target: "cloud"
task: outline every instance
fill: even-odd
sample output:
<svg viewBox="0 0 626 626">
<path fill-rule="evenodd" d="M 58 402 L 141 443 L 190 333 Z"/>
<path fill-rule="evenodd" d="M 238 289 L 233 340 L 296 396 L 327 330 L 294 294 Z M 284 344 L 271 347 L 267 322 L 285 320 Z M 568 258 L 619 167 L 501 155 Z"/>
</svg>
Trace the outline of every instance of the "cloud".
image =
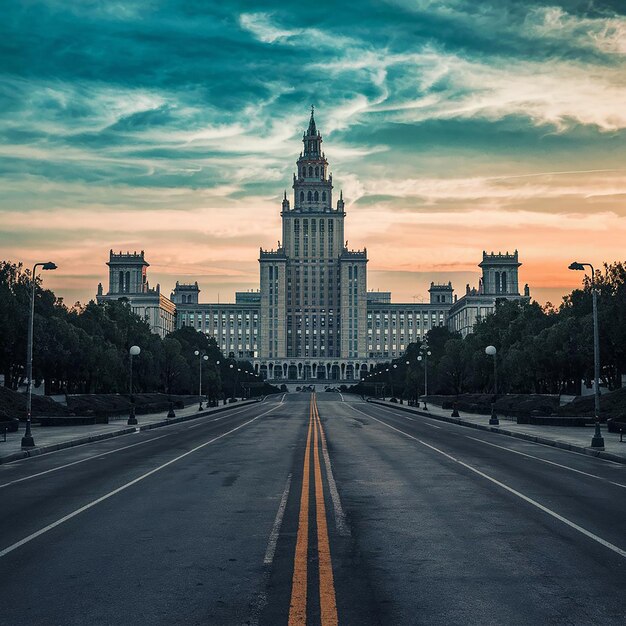
<svg viewBox="0 0 626 626">
<path fill-rule="evenodd" d="M 619 16 L 609 17 L 584 17 L 572 15 L 558 6 L 533 7 L 527 14 L 522 33 L 529 38 L 552 41 L 567 41 L 569 45 L 573 43 L 582 47 L 590 47 L 604 53 L 626 55 L 626 17 Z"/>
<path fill-rule="evenodd" d="M 541 281 L 540 263 L 559 264 L 572 248 L 613 261 L 623 250 L 626 186 L 626 125 L 625 18 L 617 3 L 583 3 L 447 0 L 362 1 L 356 10 L 350 3 L 283 4 L 269 0 L 239 11 L 231 4 L 126 1 L 125 3 L 38 1 L 8 4 L 0 28 L 0 110 L 0 238 L 5 254 L 29 260 L 42 251 L 61 250 L 65 266 L 84 268 L 89 280 L 102 273 L 108 246 L 118 243 L 151 249 L 152 270 L 163 284 L 184 276 L 208 276 L 203 295 L 208 296 L 234 258 L 240 259 L 234 283 L 257 282 L 257 244 L 272 247 L 280 236 L 280 195 L 289 186 L 312 102 L 338 191 L 342 187 L 349 209 L 346 235 L 354 246 L 367 246 L 373 270 L 406 272 L 401 292 L 415 294 L 408 277 L 420 272 L 475 271 L 467 264 L 484 245 L 524 246 L 525 266 L 534 281 Z M 60 288 L 92 294 L 74 272 Z M 572 279 L 556 272 L 550 286 Z"/>
</svg>

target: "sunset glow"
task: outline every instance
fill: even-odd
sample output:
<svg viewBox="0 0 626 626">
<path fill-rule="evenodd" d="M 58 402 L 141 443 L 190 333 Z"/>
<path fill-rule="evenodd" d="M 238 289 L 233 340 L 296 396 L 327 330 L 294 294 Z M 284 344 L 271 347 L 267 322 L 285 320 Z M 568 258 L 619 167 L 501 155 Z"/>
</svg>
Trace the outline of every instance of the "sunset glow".
<svg viewBox="0 0 626 626">
<path fill-rule="evenodd" d="M 235 290 L 258 288 L 258 249 L 277 247 L 283 189 L 287 192 L 312 103 L 337 191 L 344 189 L 349 247 L 368 247 L 370 289 L 392 290 L 395 302 L 425 299 L 429 282 L 451 280 L 458 294 L 477 282 L 482 251 L 520 251 L 520 284 L 529 283 L 534 299 L 556 303 L 582 279 L 566 267 L 576 257 L 597 265 L 623 259 L 626 239 L 626 10 L 621 2 L 565 3 L 404 0 L 340 5 L 321 2 L 309 5 L 255 2 L 253 13 L 241 3 L 199 3 L 194 7 L 172 2 L 65 3 L 51 0 L 8 4 L 5 10 L 0 88 L 0 245 L 3 259 L 30 264 L 50 258 L 60 267 L 45 283 L 68 303 L 93 299 L 98 282 L 106 282 L 108 250 L 145 250 L 151 282 L 168 294 L 176 281 L 199 281 L 202 301 L 232 301 Z"/>
</svg>

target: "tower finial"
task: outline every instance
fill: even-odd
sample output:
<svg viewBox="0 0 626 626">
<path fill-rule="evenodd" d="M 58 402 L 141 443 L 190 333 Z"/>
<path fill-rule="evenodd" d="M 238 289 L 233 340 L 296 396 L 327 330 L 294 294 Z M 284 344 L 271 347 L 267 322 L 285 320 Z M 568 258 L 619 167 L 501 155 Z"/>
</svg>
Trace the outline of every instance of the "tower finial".
<svg viewBox="0 0 626 626">
<path fill-rule="evenodd" d="M 311 113 L 309 125 L 307 133 L 309 135 L 316 135 L 317 131 L 315 122 L 314 117 L 314 105 L 311 105 Z"/>
</svg>

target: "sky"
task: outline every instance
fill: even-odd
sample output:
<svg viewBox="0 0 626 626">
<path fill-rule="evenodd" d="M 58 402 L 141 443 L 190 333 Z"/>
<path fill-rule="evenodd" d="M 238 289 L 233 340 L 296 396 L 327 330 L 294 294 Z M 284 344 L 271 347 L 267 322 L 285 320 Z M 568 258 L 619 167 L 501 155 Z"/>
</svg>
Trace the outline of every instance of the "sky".
<svg viewBox="0 0 626 626">
<path fill-rule="evenodd" d="M 168 294 L 176 282 L 199 281 L 202 301 L 232 302 L 234 291 L 258 288 L 258 247 L 275 248 L 279 239 L 282 190 L 288 191 L 312 103 L 337 192 L 342 188 L 346 206 L 346 235 L 350 248 L 368 248 L 368 288 L 393 291 L 393 302 L 425 301 L 430 282 L 452 281 L 459 295 L 477 284 L 482 251 L 520 251 L 520 286 L 527 282 L 536 301 L 559 303 L 563 294 L 580 285 L 581 274 L 566 270 L 571 260 L 600 264 L 626 259 L 626 10 L 624 0 L 528 2 L 519 0 L 404 0 L 302 3 L 183 0 L 17 0 L 5 4 L 0 29 L 0 258 L 26 264 L 52 259 L 60 268 L 45 275 L 45 283 L 69 304 L 94 298 L 98 281 L 107 285 L 108 250 L 145 250 L 151 282 Z"/>
</svg>

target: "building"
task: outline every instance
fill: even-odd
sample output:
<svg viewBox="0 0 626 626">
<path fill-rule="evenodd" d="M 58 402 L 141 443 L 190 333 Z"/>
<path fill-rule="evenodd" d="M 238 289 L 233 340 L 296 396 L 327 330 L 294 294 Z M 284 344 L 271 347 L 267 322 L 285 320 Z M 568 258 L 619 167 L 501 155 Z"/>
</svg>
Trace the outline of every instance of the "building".
<svg viewBox="0 0 626 626">
<path fill-rule="evenodd" d="M 520 296 L 518 284 L 518 269 L 521 265 L 518 259 L 518 250 L 512 254 L 506 253 L 488 253 L 483 250 L 483 259 L 479 266 L 482 270 L 482 276 L 477 289 L 467 285 L 465 295 L 454 302 L 448 313 L 448 326 L 451 331 L 460 333 L 463 337 L 472 332 L 475 324 L 479 321 L 495 311 L 496 302 L 501 299 L 512 300 L 530 300 L 530 292 L 527 284 L 524 288 L 524 294 Z"/>
<path fill-rule="evenodd" d="M 190 326 L 214 338 L 224 354 L 243 359 L 253 360 L 259 358 L 259 347 L 260 311 L 259 292 L 239 292 L 235 304 L 223 303 L 199 303 L 199 288 L 197 282 L 192 284 L 184 284 L 177 282 L 171 297 L 177 308 L 177 327 Z"/>
<path fill-rule="evenodd" d="M 150 289 L 147 277 L 147 268 L 149 264 L 144 257 L 144 251 L 129 253 L 115 253 L 111 249 L 108 263 L 109 269 L 109 288 L 107 294 L 103 294 L 103 285 L 99 283 L 96 298 L 98 305 L 110 300 L 123 300 L 129 302 L 132 311 L 148 322 L 153 332 L 163 337 L 175 329 L 176 308 L 174 303 L 160 292 L 160 285 L 157 284 L 156 289 Z"/>
<path fill-rule="evenodd" d="M 354 380 L 380 363 L 401 356 L 411 342 L 423 339 L 430 329 L 449 324 L 449 312 L 455 310 L 454 324 L 469 333 L 474 322 L 493 308 L 498 297 L 514 297 L 517 292 L 517 255 L 483 255 L 480 301 L 476 312 L 471 293 L 455 302 L 452 283 L 430 285 L 428 303 L 392 303 L 391 292 L 367 291 L 367 250 L 348 248 L 345 236 L 345 206 L 342 191 L 333 207 L 333 180 L 312 109 L 308 127 L 302 137 L 303 146 L 293 175 L 291 200 L 284 191 L 281 206 L 282 240 L 276 249 L 259 251 L 260 290 L 235 293 L 235 303 L 200 303 L 198 283 L 188 284 L 177 282 L 170 299 L 163 299 L 176 309 L 176 327 L 190 326 L 214 338 L 225 355 L 251 360 L 258 373 L 271 380 Z M 147 289 L 146 266 L 142 253 L 138 255 L 111 255 L 110 293 L 99 298 L 119 297 L 128 284 L 133 292 L 127 296 L 135 309 Z"/>
</svg>

